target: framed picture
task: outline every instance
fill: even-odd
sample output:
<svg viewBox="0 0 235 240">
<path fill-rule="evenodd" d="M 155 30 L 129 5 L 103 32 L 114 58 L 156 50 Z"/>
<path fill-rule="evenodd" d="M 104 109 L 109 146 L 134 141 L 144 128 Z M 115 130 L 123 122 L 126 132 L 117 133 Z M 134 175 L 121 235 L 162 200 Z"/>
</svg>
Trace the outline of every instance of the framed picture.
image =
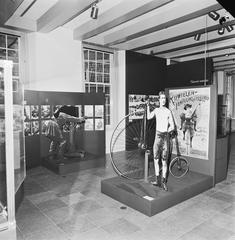
<svg viewBox="0 0 235 240">
<path fill-rule="evenodd" d="M 84 126 L 84 130 L 89 131 L 95 130 L 94 129 L 94 127 L 93 118 L 89 118 L 91 119 L 86 119 Z"/>
<path fill-rule="evenodd" d="M 129 112 L 130 116 L 129 117 L 129 121 L 131 121 L 135 119 L 142 119 L 143 117 L 146 104 L 146 100 L 149 99 L 150 101 L 150 105 L 151 109 L 152 109 L 159 106 L 158 95 L 146 95 L 130 94 L 129 97 Z"/>
<path fill-rule="evenodd" d="M 104 130 L 104 119 L 95 119 L 95 130 Z"/>
<path fill-rule="evenodd" d="M 87 117 L 93 117 L 94 115 L 93 105 L 85 105 L 84 108 L 84 115 Z"/>
<path fill-rule="evenodd" d="M 104 110 L 104 109 L 103 105 L 95 105 L 95 117 L 98 117 L 103 118 Z"/>
<path fill-rule="evenodd" d="M 49 105 L 41 105 L 41 118 L 44 119 L 52 117 L 51 116 L 51 106 Z"/>
<path fill-rule="evenodd" d="M 31 120 L 34 120 L 39 119 L 39 106 L 37 105 L 31 105 L 31 112 L 30 110 L 31 114 Z"/>
</svg>

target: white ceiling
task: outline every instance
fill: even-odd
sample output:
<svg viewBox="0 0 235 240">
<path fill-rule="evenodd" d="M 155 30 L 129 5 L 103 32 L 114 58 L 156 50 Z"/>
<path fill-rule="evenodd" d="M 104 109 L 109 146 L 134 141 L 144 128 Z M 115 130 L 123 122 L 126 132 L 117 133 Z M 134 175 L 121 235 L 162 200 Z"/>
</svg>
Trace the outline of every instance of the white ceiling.
<svg viewBox="0 0 235 240">
<path fill-rule="evenodd" d="M 35 31 L 47 33 L 59 27 L 69 28 L 73 31 L 75 40 L 79 40 L 112 48 L 119 49 L 131 50 L 146 54 L 150 54 L 172 60 L 172 62 L 179 62 L 208 57 L 213 57 L 214 70 L 223 70 L 235 72 L 235 20 L 233 16 L 228 12 L 215 0 L 24 0 L 10 17 L 4 22 L 4 27 L 15 28 L 24 31 Z M 219 35 L 217 31 L 220 26 L 219 20 L 215 21 L 207 14 L 211 11 L 216 11 L 222 17 L 226 17 L 225 25 L 232 25 L 234 30 L 229 33 L 226 29 L 224 35 Z M 98 19 L 90 18 L 91 6 L 96 1 L 99 9 Z M 199 41 L 195 41 L 194 37 L 196 33 L 200 33 L 201 37 Z"/>
</svg>

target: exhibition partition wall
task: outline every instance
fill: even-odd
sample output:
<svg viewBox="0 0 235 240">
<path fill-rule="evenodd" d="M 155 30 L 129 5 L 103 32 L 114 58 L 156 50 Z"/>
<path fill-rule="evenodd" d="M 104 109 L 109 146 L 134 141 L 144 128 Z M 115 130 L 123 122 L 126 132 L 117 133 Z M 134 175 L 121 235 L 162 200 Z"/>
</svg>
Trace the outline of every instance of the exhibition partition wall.
<svg viewBox="0 0 235 240">
<path fill-rule="evenodd" d="M 105 164 L 104 155 L 105 157 L 105 97 L 103 93 L 87 93 L 67 92 L 37 91 L 25 90 L 25 105 L 24 109 L 25 117 L 26 154 L 27 169 L 43 164 L 60 174 L 87 168 L 97 167 Z M 55 111 L 64 106 L 76 112 L 70 114 L 78 118 L 86 116 L 85 122 L 74 126 L 71 122 L 67 122 L 63 125 L 62 130 L 63 135 L 66 141 L 66 148 L 64 160 L 53 159 L 48 155 L 51 144 L 51 140 L 48 138 L 46 133 L 48 124 L 53 120 Z"/>
</svg>

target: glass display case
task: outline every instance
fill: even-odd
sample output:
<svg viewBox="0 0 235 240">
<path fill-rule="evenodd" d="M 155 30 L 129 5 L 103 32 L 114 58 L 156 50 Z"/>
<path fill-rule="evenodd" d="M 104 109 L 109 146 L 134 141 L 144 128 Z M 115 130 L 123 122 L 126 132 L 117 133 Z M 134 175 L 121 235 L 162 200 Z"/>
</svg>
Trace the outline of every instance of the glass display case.
<svg viewBox="0 0 235 240">
<path fill-rule="evenodd" d="M 13 65 L 12 61 L 0 60 L 0 231 L 15 228 L 15 195 L 23 183 L 26 174 L 25 167 L 25 148 L 24 144 L 23 101 L 24 98 L 23 93 L 23 86 L 18 80 L 17 83 L 12 81 L 12 69 Z"/>
</svg>

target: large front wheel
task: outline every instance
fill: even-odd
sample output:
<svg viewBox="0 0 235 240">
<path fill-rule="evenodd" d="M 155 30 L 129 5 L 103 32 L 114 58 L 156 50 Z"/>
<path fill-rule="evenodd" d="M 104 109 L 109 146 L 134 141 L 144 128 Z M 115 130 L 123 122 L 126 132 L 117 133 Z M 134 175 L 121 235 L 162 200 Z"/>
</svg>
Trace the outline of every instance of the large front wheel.
<svg viewBox="0 0 235 240">
<path fill-rule="evenodd" d="M 121 176 L 130 179 L 137 179 L 142 180 L 144 179 L 145 155 L 146 150 L 151 150 L 154 141 L 155 133 L 155 120 L 146 120 L 143 111 L 136 111 L 126 116 L 119 122 L 114 131 L 111 138 L 110 145 L 110 154 L 111 162 L 116 172 Z M 154 169 L 149 169 L 149 176 L 153 175 L 152 170 Z"/>
</svg>

